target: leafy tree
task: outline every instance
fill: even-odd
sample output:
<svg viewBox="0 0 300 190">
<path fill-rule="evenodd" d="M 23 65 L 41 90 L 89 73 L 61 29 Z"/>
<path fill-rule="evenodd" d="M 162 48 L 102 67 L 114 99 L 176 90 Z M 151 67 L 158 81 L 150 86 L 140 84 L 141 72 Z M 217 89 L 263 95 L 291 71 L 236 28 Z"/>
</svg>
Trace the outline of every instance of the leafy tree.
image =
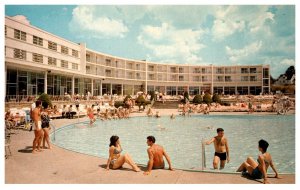
<svg viewBox="0 0 300 190">
<path fill-rule="evenodd" d="M 146 101 L 143 95 L 139 95 L 137 99 L 135 100 L 137 105 L 139 106 L 139 111 L 143 105 L 143 109 L 144 107 L 145 109 Z"/>
<path fill-rule="evenodd" d="M 198 104 L 202 103 L 203 100 L 201 95 L 196 95 L 193 100 L 194 105 L 195 104 Z"/>
<path fill-rule="evenodd" d="M 218 94 L 214 94 L 212 98 L 212 101 L 216 103 L 221 103 L 221 100 L 219 95 Z"/>
<path fill-rule="evenodd" d="M 285 74 L 287 78 L 287 80 L 290 80 L 295 73 L 295 67 L 294 66 L 290 66 L 286 71 Z"/>
<path fill-rule="evenodd" d="M 207 104 L 210 104 L 212 101 L 211 95 L 209 93 L 205 93 L 205 95 L 203 97 L 203 102 Z"/>
<path fill-rule="evenodd" d="M 39 99 L 42 103 L 42 105 L 45 109 L 46 108 L 49 106 L 51 107 L 52 106 L 52 102 L 48 94 L 44 93 L 43 93 L 38 97 L 38 101 Z"/>
</svg>

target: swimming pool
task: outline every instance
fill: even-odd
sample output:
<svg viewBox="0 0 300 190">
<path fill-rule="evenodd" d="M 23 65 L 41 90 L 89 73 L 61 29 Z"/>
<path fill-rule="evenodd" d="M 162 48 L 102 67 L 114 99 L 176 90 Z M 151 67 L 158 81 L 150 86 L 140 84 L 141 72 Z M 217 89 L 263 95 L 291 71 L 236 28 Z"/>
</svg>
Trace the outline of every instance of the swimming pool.
<svg viewBox="0 0 300 190">
<path fill-rule="evenodd" d="M 146 137 L 150 135 L 155 136 L 157 144 L 163 145 L 171 158 L 173 167 L 180 169 L 195 170 L 201 170 L 202 166 L 201 139 L 209 140 L 216 135 L 216 129 L 220 127 L 224 129 L 229 142 L 230 154 L 231 159 L 230 163 L 226 164 L 224 171 L 229 172 L 234 172 L 237 168 L 249 155 L 256 159 L 259 153 L 258 148 L 258 140 L 263 139 L 268 141 L 270 145 L 268 151 L 272 154 L 273 160 L 277 168 L 280 173 L 295 173 L 295 115 L 211 115 L 194 115 L 190 117 L 177 116 L 173 121 L 168 117 L 155 118 L 149 117 L 135 117 L 128 119 L 104 121 L 97 121 L 94 127 L 86 127 L 89 122 L 69 125 L 61 128 L 56 131 L 56 137 L 54 142 L 52 134 L 51 138 L 53 143 L 58 146 L 70 150 L 104 158 L 108 158 L 108 152 L 109 138 L 113 135 L 119 135 L 124 152 L 128 152 L 133 158 L 136 163 L 142 164 L 146 165 L 148 160 L 147 151 Z M 213 144 L 205 147 L 207 170 L 212 170 L 212 162 L 214 151 Z M 268 171 L 272 171 L 271 167 Z"/>
</svg>

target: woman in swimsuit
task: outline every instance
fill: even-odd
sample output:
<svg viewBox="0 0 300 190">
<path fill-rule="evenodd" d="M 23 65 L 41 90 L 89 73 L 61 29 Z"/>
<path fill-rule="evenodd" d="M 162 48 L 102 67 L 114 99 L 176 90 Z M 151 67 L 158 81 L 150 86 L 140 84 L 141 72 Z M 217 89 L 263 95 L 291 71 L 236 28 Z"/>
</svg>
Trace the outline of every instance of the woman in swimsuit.
<svg viewBox="0 0 300 190">
<path fill-rule="evenodd" d="M 44 107 L 41 114 L 41 122 L 42 120 L 41 126 L 43 130 L 44 133 L 43 138 L 43 149 L 46 149 L 45 142 L 48 144 L 48 149 L 52 149 L 51 148 L 49 137 L 49 131 L 51 130 L 50 123 L 49 111 L 51 110 L 48 109 L 48 105 Z"/>
<path fill-rule="evenodd" d="M 134 162 L 131 157 L 128 153 L 126 153 L 123 155 L 121 155 L 122 149 L 119 138 L 118 136 L 112 136 L 110 139 L 109 152 L 109 156 L 106 169 L 109 170 L 110 168 L 113 169 L 118 169 L 122 167 L 125 162 L 131 166 L 133 170 L 137 172 L 141 171 Z"/>
<path fill-rule="evenodd" d="M 248 171 L 248 172 L 253 179 L 264 179 L 263 183 L 269 183 L 268 179 L 267 178 L 267 171 L 269 166 L 271 166 L 271 167 L 275 173 L 275 178 L 279 178 L 280 179 L 279 175 L 272 160 L 271 154 L 267 152 L 267 149 L 269 145 L 267 141 L 263 140 L 261 140 L 257 143 L 259 144 L 258 147 L 259 150 L 262 154 L 258 156 L 257 163 L 252 157 L 248 157 L 246 161 L 242 163 L 240 167 L 238 168 L 237 172 L 244 172 Z"/>
</svg>

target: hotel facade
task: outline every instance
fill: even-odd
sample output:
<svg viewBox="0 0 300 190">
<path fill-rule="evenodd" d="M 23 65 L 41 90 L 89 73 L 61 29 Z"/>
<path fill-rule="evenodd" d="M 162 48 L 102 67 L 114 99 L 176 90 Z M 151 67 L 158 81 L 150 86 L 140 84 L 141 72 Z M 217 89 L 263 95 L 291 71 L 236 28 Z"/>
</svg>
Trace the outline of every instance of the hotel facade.
<svg viewBox="0 0 300 190">
<path fill-rule="evenodd" d="M 200 94 L 204 92 L 231 94 L 251 94 L 256 95 L 270 92 L 270 70 L 269 65 L 242 65 L 227 66 L 180 64 L 170 64 L 149 62 L 145 60 L 134 60 L 106 54 L 87 48 L 85 43 L 74 43 L 33 26 L 25 24 L 11 17 L 5 16 L 5 66 L 6 96 L 33 96 L 38 95 L 44 92 L 50 95 L 63 95 L 68 92 L 70 95 L 79 94 L 85 94 L 89 91 L 94 96 L 101 96 L 105 94 L 131 95 L 135 94 L 139 91 L 145 91 L 147 92 L 156 90 L 169 95 L 176 95 L 183 94 L 184 91 L 188 91 L 191 95 Z"/>
</svg>

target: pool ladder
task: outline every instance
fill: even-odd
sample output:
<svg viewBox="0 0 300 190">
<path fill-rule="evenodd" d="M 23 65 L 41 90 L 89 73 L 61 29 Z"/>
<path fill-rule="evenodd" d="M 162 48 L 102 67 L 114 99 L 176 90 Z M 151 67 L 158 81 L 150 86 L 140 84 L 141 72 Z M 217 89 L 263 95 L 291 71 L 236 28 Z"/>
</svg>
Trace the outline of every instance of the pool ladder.
<svg viewBox="0 0 300 190">
<path fill-rule="evenodd" d="M 206 161 L 205 146 L 205 141 L 202 137 L 202 170 L 205 170 L 206 168 Z"/>
</svg>

